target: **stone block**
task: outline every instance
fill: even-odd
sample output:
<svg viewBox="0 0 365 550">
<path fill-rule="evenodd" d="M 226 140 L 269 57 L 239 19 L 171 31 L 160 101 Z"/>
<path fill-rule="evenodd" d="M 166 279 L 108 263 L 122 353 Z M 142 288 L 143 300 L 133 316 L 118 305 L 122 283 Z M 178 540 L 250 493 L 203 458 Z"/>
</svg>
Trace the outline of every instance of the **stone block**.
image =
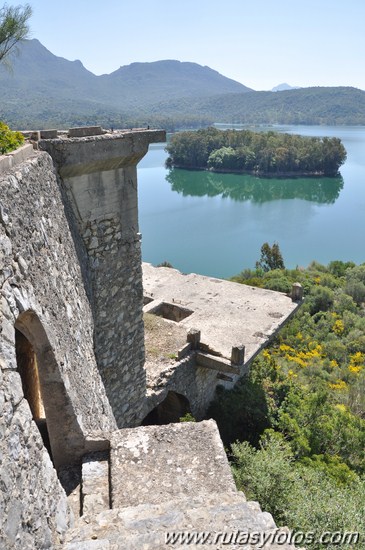
<svg viewBox="0 0 365 550">
<path fill-rule="evenodd" d="M 50 129 L 46 130 L 41 130 L 40 135 L 41 139 L 55 139 L 58 137 L 58 133 L 57 129 Z"/>
<path fill-rule="evenodd" d="M 187 422 L 162 426 L 148 426 L 114 432 L 111 437 L 111 466 L 112 508 L 137 505 L 147 503 L 160 503 L 182 496 L 193 496 L 199 494 L 209 494 L 217 492 L 235 493 L 236 489 L 228 462 L 215 421 L 210 420 L 197 423 Z"/>
<path fill-rule="evenodd" d="M 80 127 L 70 128 L 68 132 L 68 136 L 71 137 L 83 137 L 101 135 L 104 133 L 101 127 L 99 126 L 91 126 L 89 127 Z"/>
</svg>

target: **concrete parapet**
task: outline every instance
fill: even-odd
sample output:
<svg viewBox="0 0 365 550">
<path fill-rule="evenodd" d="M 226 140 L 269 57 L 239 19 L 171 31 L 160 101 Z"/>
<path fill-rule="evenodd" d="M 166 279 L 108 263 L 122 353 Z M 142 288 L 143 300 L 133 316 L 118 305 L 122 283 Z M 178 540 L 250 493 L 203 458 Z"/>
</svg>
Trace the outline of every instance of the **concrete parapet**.
<svg viewBox="0 0 365 550">
<path fill-rule="evenodd" d="M 99 126 L 92 126 L 88 127 L 80 127 L 70 128 L 68 132 L 68 136 L 71 138 L 72 137 L 81 137 L 92 136 L 101 135 L 106 132 Z"/>
<path fill-rule="evenodd" d="M 136 165 L 147 152 L 150 143 L 164 142 L 166 138 L 166 132 L 162 130 L 126 130 L 92 136 L 76 137 L 72 138 L 65 136 L 60 136 L 54 140 L 40 140 L 39 148 L 48 152 L 52 157 L 60 173 L 63 178 L 86 175 L 96 172 L 109 171 Z"/>
<path fill-rule="evenodd" d="M 240 375 L 240 371 L 239 367 L 234 365 L 229 361 L 221 357 L 214 356 L 203 352 L 198 352 L 196 355 L 196 364 L 199 366 L 220 372 L 229 373 Z"/>
<path fill-rule="evenodd" d="M 57 138 L 58 134 L 58 130 L 56 129 L 50 129 L 46 130 L 41 130 L 40 133 L 40 138 L 43 139 L 53 139 Z"/>
<path fill-rule="evenodd" d="M 32 144 L 26 144 L 13 151 L 4 155 L 0 156 L 0 173 L 4 173 L 10 170 L 23 162 L 33 154 L 34 150 Z"/>
</svg>

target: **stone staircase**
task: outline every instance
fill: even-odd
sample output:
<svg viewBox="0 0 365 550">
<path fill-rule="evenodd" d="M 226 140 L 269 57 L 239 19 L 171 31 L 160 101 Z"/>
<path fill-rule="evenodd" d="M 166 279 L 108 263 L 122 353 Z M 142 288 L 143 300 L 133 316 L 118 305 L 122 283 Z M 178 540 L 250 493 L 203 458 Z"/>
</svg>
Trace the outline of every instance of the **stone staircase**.
<svg viewBox="0 0 365 550">
<path fill-rule="evenodd" d="M 290 549 L 295 548 L 287 544 L 270 544 L 270 536 L 278 531 L 271 515 L 261 510 L 257 502 L 247 502 L 243 493 L 236 490 L 216 425 L 212 420 L 199 423 L 186 423 L 121 430 L 112 434 L 110 456 L 106 453 L 94 453 L 84 457 L 82 467 L 82 481 L 79 489 L 71 495 L 74 511 L 80 510 L 81 516 L 76 520 L 74 528 L 68 532 L 62 550 L 151 550 L 180 548 L 249 549 L 253 548 Z M 256 544 L 249 545 L 247 532 L 256 538 Z M 265 537 L 267 543 L 258 545 L 258 536 Z M 79 496 L 80 502 L 76 503 L 75 495 Z"/>
</svg>

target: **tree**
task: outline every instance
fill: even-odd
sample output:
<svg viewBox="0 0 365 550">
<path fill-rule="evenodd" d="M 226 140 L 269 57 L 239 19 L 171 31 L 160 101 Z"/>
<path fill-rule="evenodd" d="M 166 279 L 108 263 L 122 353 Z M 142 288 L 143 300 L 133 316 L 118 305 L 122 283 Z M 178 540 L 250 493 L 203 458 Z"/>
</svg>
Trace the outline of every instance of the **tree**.
<svg viewBox="0 0 365 550">
<path fill-rule="evenodd" d="M 276 269 L 285 269 L 283 258 L 279 248 L 279 244 L 275 243 L 271 247 L 266 241 L 261 248 L 261 255 L 260 259 L 256 264 L 256 268 L 260 268 L 265 272 Z"/>
<path fill-rule="evenodd" d="M 18 43 L 29 36 L 29 30 L 28 21 L 32 14 L 32 10 L 31 6 L 27 4 L 24 6 L 9 6 L 5 3 L 1 9 L 0 7 L 0 63 L 5 61 L 10 52 L 15 50 Z"/>
</svg>

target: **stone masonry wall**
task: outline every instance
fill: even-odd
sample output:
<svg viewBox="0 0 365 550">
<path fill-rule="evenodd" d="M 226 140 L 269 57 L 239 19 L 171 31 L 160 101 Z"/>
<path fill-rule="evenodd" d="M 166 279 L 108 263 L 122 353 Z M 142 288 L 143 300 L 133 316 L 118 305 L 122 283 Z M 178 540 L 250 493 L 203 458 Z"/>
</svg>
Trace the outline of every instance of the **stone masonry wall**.
<svg viewBox="0 0 365 550">
<path fill-rule="evenodd" d="M 112 218 L 98 223 L 91 223 L 83 235 L 85 240 L 89 242 L 89 251 L 91 262 L 94 286 L 95 340 L 95 348 L 98 365 L 108 392 L 109 399 L 114 408 L 114 413 L 119 426 L 135 426 L 141 418 L 145 400 L 144 342 L 142 310 L 143 293 L 141 275 L 141 257 L 140 236 L 136 234 L 128 238 L 122 231 L 121 224 Z"/>
<path fill-rule="evenodd" d="M 165 140 L 165 132 L 153 130 L 122 131 L 101 135 L 76 138 L 60 137 L 56 139 L 40 140 L 39 147 L 49 152 L 53 159 L 75 218 L 88 255 L 91 284 L 91 299 L 95 326 L 94 337 L 95 354 L 100 373 L 119 428 L 137 426 L 143 417 L 146 395 L 146 375 L 144 367 L 144 334 L 142 314 L 143 298 L 140 235 L 138 231 L 137 178 L 136 165 L 147 152 L 149 143 Z"/>
<path fill-rule="evenodd" d="M 38 152 L 13 170 L 0 176 L 0 294 L 1 308 L 0 331 L 0 548 L 17 549 L 53 548 L 71 521 L 64 493 L 24 395 L 16 358 L 15 327 L 30 341 L 36 354 L 43 399 L 54 463 L 57 467 L 76 459 L 87 449 L 87 437 L 98 431 L 108 432 L 116 428 L 116 424 L 97 369 L 92 345 L 93 321 L 83 282 L 74 244 L 70 234 L 51 158 L 45 153 Z"/>
<path fill-rule="evenodd" d="M 143 298 L 140 237 L 138 230 L 137 205 L 136 171 L 135 166 L 62 178 L 70 204 L 77 213 L 78 229 L 88 253 L 92 292 L 92 303 L 94 322 L 94 344 L 97 363 L 116 419 L 119 427 L 136 425 L 141 418 L 145 399 L 144 340 L 142 313 Z"/>
<path fill-rule="evenodd" d="M 213 399 L 217 385 L 221 385 L 223 381 L 217 378 L 217 371 L 197 366 L 195 356 L 195 352 L 192 352 L 177 363 L 173 363 L 165 369 L 157 373 L 152 369 L 148 369 L 147 388 L 148 397 L 145 410 L 145 416 L 153 409 L 164 400 L 168 392 L 172 391 L 182 395 L 188 399 L 192 414 L 198 420 L 202 420 L 205 416 L 207 408 Z"/>
</svg>

